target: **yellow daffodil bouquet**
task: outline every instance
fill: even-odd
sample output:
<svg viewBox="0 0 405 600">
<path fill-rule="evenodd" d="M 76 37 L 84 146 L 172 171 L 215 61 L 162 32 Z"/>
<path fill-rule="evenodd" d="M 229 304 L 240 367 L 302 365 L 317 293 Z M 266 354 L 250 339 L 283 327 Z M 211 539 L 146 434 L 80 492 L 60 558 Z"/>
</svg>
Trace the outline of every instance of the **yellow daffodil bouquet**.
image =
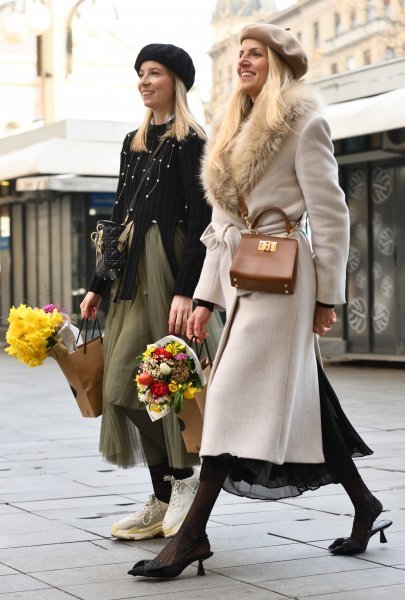
<svg viewBox="0 0 405 600">
<path fill-rule="evenodd" d="M 62 342 L 58 334 L 69 319 L 66 314 L 62 313 L 62 309 L 57 305 L 49 304 L 41 308 L 32 308 L 24 304 L 17 307 L 12 307 L 8 318 L 9 326 L 6 335 L 6 341 L 10 345 L 4 349 L 10 355 L 31 367 L 42 365 L 45 359 L 51 355 L 52 349 L 56 350 L 60 345 L 62 352 L 67 353 L 68 351 Z"/>
<path fill-rule="evenodd" d="M 137 374 L 135 380 L 139 399 L 145 406 L 150 418 L 154 421 L 163 417 L 172 409 L 177 413 L 183 409 L 183 400 L 193 400 L 206 381 L 197 356 L 193 350 L 180 339 L 174 336 L 167 336 L 152 344 L 148 345 L 145 351 L 135 359 L 138 363 Z"/>
</svg>

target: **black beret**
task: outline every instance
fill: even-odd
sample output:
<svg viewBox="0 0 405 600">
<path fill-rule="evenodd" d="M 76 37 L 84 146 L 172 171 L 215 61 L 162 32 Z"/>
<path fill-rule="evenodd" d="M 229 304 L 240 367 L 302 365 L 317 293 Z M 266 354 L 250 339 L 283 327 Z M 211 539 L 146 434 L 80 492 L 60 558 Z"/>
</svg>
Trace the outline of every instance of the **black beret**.
<svg viewBox="0 0 405 600">
<path fill-rule="evenodd" d="M 183 82 L 188 92 L 194 83 L 195 75 L 195 70 L 193 62 L 189 54 L 181 48 L 171 44 L 165 44 L 156 43 L 147 45 L 141 49 L 136 59 L 134 67 L 138 74 L 142 64 L 146 61 L 155 61 L 163 65 L 175 73 Z"/>
</svg>

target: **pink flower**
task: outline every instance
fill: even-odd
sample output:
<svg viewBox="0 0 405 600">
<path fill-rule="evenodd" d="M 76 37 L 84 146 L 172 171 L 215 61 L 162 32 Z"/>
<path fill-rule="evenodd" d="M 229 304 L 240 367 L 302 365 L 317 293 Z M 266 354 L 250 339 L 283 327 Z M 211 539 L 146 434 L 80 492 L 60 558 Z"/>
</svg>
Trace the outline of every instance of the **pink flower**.
<svg viewBox="0 0 405 600">
<path fill-rule="evenodd" d="M 56 309 L 59 313 L 60 311 L 60 307 L 57 305 L 52 304 L 48 304 L 44 306 L 43 305 L 43 309 L 45 313 L 51 313 Z"/>
<path fill-rule="evenodd" d="M 175 361 L 176 360 L 183 360 L 187 359 L 187 354 L 185 353 L 179 353 L 174 356 Z"/>
</svg>

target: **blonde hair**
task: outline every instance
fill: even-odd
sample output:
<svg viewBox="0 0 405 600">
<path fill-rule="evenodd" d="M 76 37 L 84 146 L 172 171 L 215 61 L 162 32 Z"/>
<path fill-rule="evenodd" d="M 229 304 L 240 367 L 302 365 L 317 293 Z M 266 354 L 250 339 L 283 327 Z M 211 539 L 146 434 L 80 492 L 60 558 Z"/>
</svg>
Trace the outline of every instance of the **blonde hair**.
<svg viewBox="0 0 405 600">
<path fill-rule="evenodd" d="M 279 133 L 285 125 L 283 118 L 286 107 L 283 96 L 285 91 L 295 80 L 291 69 L 288 64 L 268 47 L 269 74 L 266 81 L 255 102 L 238 86 L 233 93 L 212 149 L 207 158 L 209 168 L 219 169 L 221 173 L 225 171 L 224 158 L 231 149 L 233 142 L 243 123 L 253 111 L 262 115 L 264 124 Z"/>
<path fill-rule="evenodd" d="M 166 130 L 161 139 L 172 137 L 179 141 L 183 141 L 193 129 L 200 139 L 206 139 L 206 135 L 203 129 L 197 122 L 193 116 L 189 108 L 187 98 L 187 90 L 182 80 L 176 75 L 168 69 L 169 73 L 174 77 L 174 106 L 173 111 L 174 115 L 174 119 L 170 127 Z M 153 111 L 148 109 L 143 120 L 132 141 L 131 146 L 131 150 L 137 152 L 148 151 L 147 142 L 147 132 L 153 118 Z"/>
</svg>

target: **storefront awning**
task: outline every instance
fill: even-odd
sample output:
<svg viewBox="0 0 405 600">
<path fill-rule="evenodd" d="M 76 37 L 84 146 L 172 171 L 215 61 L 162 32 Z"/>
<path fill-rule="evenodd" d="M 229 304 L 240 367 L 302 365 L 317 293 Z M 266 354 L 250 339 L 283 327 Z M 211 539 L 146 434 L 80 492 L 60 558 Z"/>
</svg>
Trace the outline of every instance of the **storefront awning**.
<svg viewBox="0 0 405 600">
<path fill-rule="evenodd" d="M 331 126 L 332 138 L 335 140 L 363 135 L 405 127 L 405 88 L 401 88 L 396 90 L 370 97 L 330 105 L 325 107 L 324 112 L 326 118 Z"/>
<path fill-rule="evenodd" d="M 0 157 L 0 179 L 12 179 L 31 175 L 44 174 L 57 174 L 68 173 L 82 175 L 105 176 L 117 176 L 119 169 L 121 143 L 112 143 L 83 141 L 55 138 L 30 145 L 25 148 L 10 152 Z"/>
</svg>

